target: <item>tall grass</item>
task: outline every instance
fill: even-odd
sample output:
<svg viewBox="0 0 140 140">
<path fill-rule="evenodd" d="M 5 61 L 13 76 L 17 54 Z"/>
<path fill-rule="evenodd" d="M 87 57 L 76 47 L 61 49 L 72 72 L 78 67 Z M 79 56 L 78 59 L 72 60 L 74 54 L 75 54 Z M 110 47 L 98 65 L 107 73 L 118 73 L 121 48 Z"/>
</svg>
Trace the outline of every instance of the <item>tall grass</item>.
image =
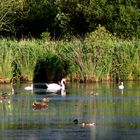
<svg viewBox="0 0 140 140">
<path fill-rule="evenodd" d="M 6 39 L 0 39 L 0 77 L 6 77 L 11 78 L 14 72 L 18 70 L 20 75 L 27 76 L 29 80 L 32 80 L 35 73 L 33 72 L 39 73 L 39 70 L 35 69 L 37 64 L 43 62 L 43 63 L 48 71 L 48 77 L 51 76 L 53 80 L 53 78 L 59 75 L 66 75 L 72 80 L 82 81 L 85 82 L 90 81 L 115 80 L 115 79 L 122 80 L 131 80 L 140 79 L 140 62 L 139 64 L 140 58 L 140 39 L 134 40 L 126 40 L 118 38 L 114 35 L 110 34 L 104 27 L 98 27 L 96 31 L 88 34 L 84 40 L 82 39 L 74 38 L 71 40 L 51 41 L 50 39 L 34 40 L 36 39 L 31 40 L 25 39 L 27 40 L 19 40 L 21 41 Z"/>
<path fill-rule="evenodd" d="M 110 78 L 110 73 L 112 66 L 112 61 L 113 49 L 115 38 L 110 34 L 103 28 L 99 28 L 98 30 L 86 36 L 85 40 L 79 40 L 75 39 L 75 40 L 69 43 L 70 42 L 66 42 L 62 43 L 63 45 L 63 50 L 61 54 L 65 59 L 69 60 L 73 69 L 72 70 L 72 77 L 73 79 L 77 79 L 80 81 L 84 81 L 84 82 L 88 81 L 92 81 L 109 80 Z"/>
<path fill-rule="evenodd" d="M 9 42 L 5 39 L 4 39 L 0 41 L 0 77 L 7 77 L 11 76 L 12 70 L 11 64 L 12 62 L 13 56 L 13 52 L 10 46 L 11 44 L 11 42 Z"/>
<path fill-rule="evenodd" d="M 21 75 L 24 74 L 22 75 L 28 76 L 29 79 L 32 79 L 36 62 L 37 61 L 39 57 L 43 55 L 45 51 L 44 52 L 44 48 L 41 48 L 39 44 L 39 41 L 35 40 L 23 40 L 19 41 L 13 40 L 2 39 L 1 41 L 0 39 L 0 49 L 1 53 L 0 64 L 0 76 L 3 77 L 7 77 L 11 78 L 12 77 L 14 72 L 18 69 L 20 71 Z M 16 65 L 16 68 L 13 67 Z M 13 64 L 14 62 L 14 66 Z"/>
<path fill-rule="evenodd" d="M 34 76 L 39 72 L 37 69 L 35 70 L 37 63 L 42 61 L 46 68 L 47 69 L 52 73 L 49 73 L 55 76 L 55 73 L 59 73 L 62 68 L 65 67 L 65 62 L 59 57 L 59 50 L 57 42 L 55 42 L 48 40 L 21 40 L 19 41 L 15 40 L 1 39 L 0 42 L 0 50 L 1 54 L 0 59 L 0 77 L 12 78 L 14 75 L 14 78 L 20 78 L 21 76 L 26 77 L 27 77 L 28 80 L 33 80 Z M 39 67 L 41 67 L 42 66 L 38 65 L 38 69 L 40 69 Z M 51 77 L 48 72 L 48 77 Z"/>
<path fill-rule="evenodd" d="M 73 41 L 69 42 L 64 41 L 66 42 L 61 43 L 61 45 L 63 49 L 61 54 L 63 58 L 64 58 L 70 62 L 71 66 L 71 78 L 74 79 L 81 81 L 91 81 L 112 80 L 130 80 L 139 79 L 140 73 L 140 66 L 139 62 L 140 56 L 140 41 L 138 40 L 126 40 L 120 39 L 111 34 L 103 27 L 99 27 L 96 31 L 89 34 L 84 40 L 74 39 Z"/>
<path fill-rule="evenodd" d="M 114 48 L 113 62 L 112 69 L 111 73 L 112 73 L 114 77 L 118 77 L 120 79 L 128 80 L 132 80 L 139 79 L 140 73 L 140 63 L 139 65 L 140 57 L 140 42 L 138 41 L 125 41 L 119 40 L 119 42 L 117 42 Z"/>
</svg>

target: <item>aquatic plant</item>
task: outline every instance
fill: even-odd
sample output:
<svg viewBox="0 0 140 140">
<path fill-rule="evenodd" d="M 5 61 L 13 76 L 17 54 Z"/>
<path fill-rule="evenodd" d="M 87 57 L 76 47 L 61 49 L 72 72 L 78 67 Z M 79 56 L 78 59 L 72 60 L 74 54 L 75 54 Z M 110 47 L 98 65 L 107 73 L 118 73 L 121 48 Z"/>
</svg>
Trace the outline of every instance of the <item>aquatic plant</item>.
<svg viewBox="0 0 140 140">
<path fill-rule="evenodd" d="M 110 33 L 103 27 L 98 27 L 95 31 L 86 35 L 85 39 L 78 38 L 74 37 L 70 40 L 66 39 L 54 41 L 50 40 L 48 37 L 40 40 L 31 39 L 33 40 L 26 39 L 17 41 L 18 40 L 4 39 L 0 39 L 0 54 L 1 52 L 0 61 L 0 77 L 6 77 L 10 78 L 14 77 L 16 78 L 27 77 L 28 80 L 33 80 L 36 75 L 41 76 L 40 69 L 41 71 L 41 67 L 44 67 L 44 72 L 48 80 L 56 80 L 60 79 L 64 76 L 67 76 L 70 80 L 75 81 L 73 80 L 84 82 L 89 82 L 107 80 L 130 80 L 139 79 L 140 75 L 140 39 L 127 40 L 122 38 L 118 38 Z"/>
</svg>

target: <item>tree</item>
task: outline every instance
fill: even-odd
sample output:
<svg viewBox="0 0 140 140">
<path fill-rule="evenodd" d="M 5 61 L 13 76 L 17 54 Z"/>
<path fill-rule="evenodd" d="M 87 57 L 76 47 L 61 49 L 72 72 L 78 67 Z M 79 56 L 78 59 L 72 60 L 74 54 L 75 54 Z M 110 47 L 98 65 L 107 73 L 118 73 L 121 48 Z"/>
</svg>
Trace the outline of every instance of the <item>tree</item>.
<svg viewBox="0 0 140 140">
<path fill-rule="evenodd" d="M 56 16 L 56 22 L 59 27 L 61 30 L 61 34 L 64 35 L 68 35 L 66 34 L 73 35 L 79 35 L 83 37 L 84 36 L 87 31 L 88 33 L 89 25 L 87 11 L 87 6 L 89 6 L 90 1 L 88 0 L 87 1 L 81 0 L 67 0 L 69 1 L 61 0 L 57 0 L 56 3 L 58 10 L 58 12 Z"/>
<path fill-rule="evenodd" d="M 11 30 L 10 24 L 14 21 L 13 16 L 14 12 L 13 9 L 15 4 L 14 0 L 2 0 L 0 3 L 0 31 L 4 30 L 9 31 L 7 30 Z"/>
<path fill-rule="evenodd" d="M 57 11 L 57 7 L 56 9 L 54 2 L 56 0 L 27 0 L 26 2 L 26 6 L 24 7 L 24 11 L 27 10 L 28 10 L 28 14 L 25 16 L 17 16 L 19 17 L 14 23 L 14 25 L 16 29 L 16 35 L 18 38 L 25 37 L 35 37 L 39 38 L 43 31 L 44 32 L 49 32 L 51 35 L 52 37 L 55 33 L 56 28 L 55 25 L 55 19 Z"/>
<path fill-rule="evenodd" d="M 29 12 L 26 12 L 29 10 L 24 10 L 24 5 L 25 7 L 26 0 L 1 0 L 0 5 L 0 31 L 1 35 L 9 33 L 13 33 L 12 34 L 15 32 L 14 23 L 16 19 L 17 19 L 19 14 L 23 16 L 25 16 L 25 14 Z"/>
</svg>

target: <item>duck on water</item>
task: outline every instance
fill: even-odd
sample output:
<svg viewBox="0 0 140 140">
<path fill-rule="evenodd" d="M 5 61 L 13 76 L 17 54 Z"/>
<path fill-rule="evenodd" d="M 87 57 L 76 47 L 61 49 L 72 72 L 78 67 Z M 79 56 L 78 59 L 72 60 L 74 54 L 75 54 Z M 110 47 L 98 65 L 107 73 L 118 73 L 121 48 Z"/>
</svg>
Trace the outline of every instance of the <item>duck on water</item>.
<svg viewBox="0 0 140 140">
<path fill-rule="evenodd" d="M 76 120 L 73 120 L 74 124 L 79 124 L 83 127 L 88 127 L 95 126 L 95 123 L 93 122 L 85 122 L 79 123 L 78 119 L 74 119 Z"/>
</svg>

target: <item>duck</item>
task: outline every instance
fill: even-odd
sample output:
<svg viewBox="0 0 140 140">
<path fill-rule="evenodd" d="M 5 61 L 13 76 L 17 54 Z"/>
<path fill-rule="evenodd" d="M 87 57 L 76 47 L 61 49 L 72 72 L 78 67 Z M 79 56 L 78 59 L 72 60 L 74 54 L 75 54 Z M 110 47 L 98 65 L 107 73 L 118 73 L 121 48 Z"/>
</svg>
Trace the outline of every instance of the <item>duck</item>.
<svg viewBox="0 0 140 140">
<path fill-rule="evenodd" d="M 44 102 L 49 102 L 50 99 L 46 97 L 41 100 Z"/>
<path fill-rule="evenodd" d="M 34 103 L 33 101 L 32 107 L 36 109 L 47 109 L 48 107 L 48 105 L 42 102 L 39 102 L 35 101 Z"/>
<path fill-rule="evenodd" d="M 56 92 L 61 90 L 65 90 L 65 87 L 66 79 L 64 78 L 62 79 L 60 84 L 54 83 L 47 84 L 46 82 L 47 89 L 47 92 Z"/>
<path fill-rule="evenodd" d="M 30 85 L 32 86 L 28 86 L 24 88 L 25 90 L 29 91 L 33 90 L 33 84 Z"/>
<path fill-rule="evenodd" d="M 10 96 L 11 95 L 5 92 L 4 91 L 0 97 L 0 100 L 8 99 Z"/>
<path fill-rule="evenodd" d="M 99 93 L 95 91 L 91 91 L 90 94 L 90 95 L 97 96 L 99 95 Z"/>
<path fill-rule="evenodd" d="M 124 87 L 123 82 L 121 82 L 121 84 L 117 87 L 122 90 L 124 89 Z"/>
<path fill-rule="evenodd" d="M 83 122 L 81 123 L 82 127 L 85 127 L 88 126 L 86 127 L 95 126 L 95 123 L 93 122 Z M 72 122 L 74 122 L 74 124 L 79 124 L 79 123 L 78 119 L 76 119 Z"/>
<path fill-rule="evenodd" d="M 1 103 L 5 100 L 9 99 L 10 98 L 10 94 L 6 93 L 7 92 L 3 92 L 1 96 L 0 94 L 0 103 Z"/>
<path fill-rule="evenodd" d="M 85 126 L 89 127 L 87 126 L 91 127 L 89 126 L 95 126 L 95 123 L 94 122 L 90 123 L 92 122 L 83 122 L 82 125 L 82 127 L 87 127 Z"/>
</svg>

